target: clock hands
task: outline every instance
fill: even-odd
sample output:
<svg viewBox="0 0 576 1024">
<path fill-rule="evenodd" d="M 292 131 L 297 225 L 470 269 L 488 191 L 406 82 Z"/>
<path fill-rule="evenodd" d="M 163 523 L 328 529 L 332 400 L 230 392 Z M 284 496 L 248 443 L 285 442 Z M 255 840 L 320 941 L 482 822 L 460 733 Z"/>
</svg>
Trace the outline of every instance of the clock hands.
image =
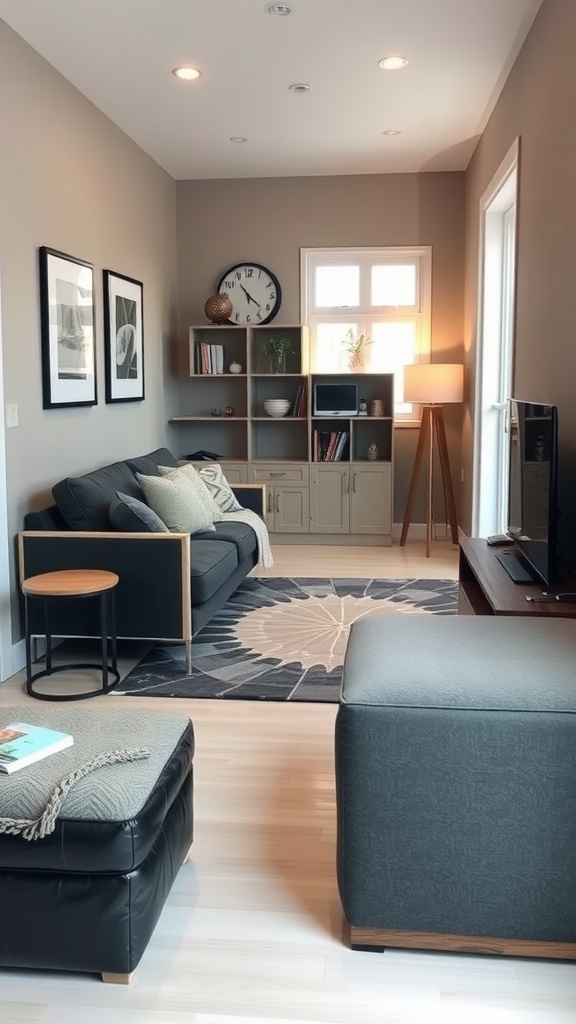
<svg viewBox="0 0 576 1024">
<path fill-rule="evenodd" d="M 243 290 L 249 303 L 251 302 L 260 308 L 260 303 L 257 302 L 249 293 L 244 286 L 240 284 L 241 289 Z"/>
</svg>

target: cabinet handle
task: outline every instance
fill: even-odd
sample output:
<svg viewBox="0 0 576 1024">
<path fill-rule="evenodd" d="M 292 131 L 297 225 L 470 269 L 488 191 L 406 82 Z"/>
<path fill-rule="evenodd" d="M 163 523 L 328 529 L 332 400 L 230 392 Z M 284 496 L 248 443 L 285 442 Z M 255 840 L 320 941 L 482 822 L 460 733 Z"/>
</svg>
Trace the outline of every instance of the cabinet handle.
<svg viewBox="0 0 576 1024">
<path fill-rule="evenodd" d="M 354 472 L 353 475 L 353 493 L 356 493 L 356 472 Z"/>
<path fill-rule="evenodd" d="M 280 495 L 278 494 L 276 498 L 276 512 L 279 513 L 280 511 Z"/>
<path fill-rule="evenodd" d="M 267 504 L 267 509 L 268 513 L 272 513 L 272 494 L 270 493 L 269 492 Z"/>
<path fill-rule="evenodd" d="M 286 471 L 281 471 L 283 472 L 272 472 L 270 473 L 270 477 L 282 477 L 286 476 Z"/>
</svg>

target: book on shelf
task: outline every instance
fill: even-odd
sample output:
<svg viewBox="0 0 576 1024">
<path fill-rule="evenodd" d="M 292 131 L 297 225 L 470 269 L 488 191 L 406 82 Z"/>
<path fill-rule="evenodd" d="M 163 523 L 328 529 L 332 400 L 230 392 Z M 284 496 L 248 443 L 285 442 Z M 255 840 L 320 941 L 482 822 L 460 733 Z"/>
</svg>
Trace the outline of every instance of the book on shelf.
<svg viewBox="0 0 576 1024">
<path fill-rule="evenodd" d="M 224 345 L 201 342 L 199 345 L 198 355 L 195 351 L 195 371 L 203 375 L 210 374 L 224 374 Z"/>
<path fill-rule="evenodd" d="M 290 415 L 296 418 L 305 418 L 307 414 L 307 391 L 306 384 L 301 383 L 298 387 L 295 398 L 292 404 Z"/>
<path fill-rule="evenodd" d="M 69 734 L 46 728 L 25 723 L 12 723 L 0 729 L 0 771 L 9 774 L 65 749 L 73 744 L 73 737 Z"/>
<path fill-rule="evenodd" d="M 329 462 L 342 460 L 344 455 L 349 435 L 348 431 L 334 431 L 330 432 L 318 430 L 314 430 L 313 437 L 313 460 L 316 462 Z"/>
</svg>

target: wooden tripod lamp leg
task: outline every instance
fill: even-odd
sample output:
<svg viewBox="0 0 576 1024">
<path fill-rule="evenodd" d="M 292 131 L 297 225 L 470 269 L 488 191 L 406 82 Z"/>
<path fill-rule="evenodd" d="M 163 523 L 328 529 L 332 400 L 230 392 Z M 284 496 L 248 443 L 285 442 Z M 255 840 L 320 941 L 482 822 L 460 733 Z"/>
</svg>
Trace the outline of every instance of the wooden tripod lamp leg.
<svg viewBox="0 0 576 1024">
<path fill-rule="evenodd" d="M 439 456 L 447 515 L 448 521 L 451 529 L 452 543 L 458 545 L 458 532 L 456 507 L 451 477 L 443 411 L 443 407 L 439 405 L 433 407 L 433 421 Z"/>
<path fill-rule="evenodd" d="M 427 443 L 431 427 L 431 406 L 424 406 L 422 410 L 422 415 L 415 458 L 408 494 L 400 541 L 400 546 L 405 546 L 413 508 L 419 474 L 424 453 L 427 447 Z"/>
</svg>

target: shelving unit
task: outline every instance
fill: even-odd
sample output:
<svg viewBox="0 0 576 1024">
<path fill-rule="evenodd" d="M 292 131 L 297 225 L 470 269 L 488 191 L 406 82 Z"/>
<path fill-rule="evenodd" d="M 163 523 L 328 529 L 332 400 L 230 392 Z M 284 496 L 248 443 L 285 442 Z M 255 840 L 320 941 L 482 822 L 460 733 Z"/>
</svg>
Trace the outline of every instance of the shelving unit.
<svg viewBox="0 0 576 1024">
<path fill-rule="evenodd" d="M 346 382 L 358 384 L 358 394 L 369 404 L 377 399 L 383 402 L 384 416 L 315 416 L 311 410 L 315 383 L 340 383 L 343 375 L 310 373 L 307 329 L 300 325 L 270 325 L 262 326 L 206 325 L 189 329 L 189 376 L 182 390 L 181 413 L 169 419 L 178 436 L 176 447 L 184 458 L 199 450 L 211 452 L 224 466 L 231 482 L 266 482 L 268 486 L 267 524 L 272 533 L 301 535 L 346 534 L 360 542 L 391 543 L 392 515 L 393 420 L 393 374 L 346 374 Z M 274 418 L 267 415 L 263 403 L 270 398 L 286 398 L 294 405 L 300 388 L 306 388 L 306 401 L 302 415 Z M 346 431 L 348 438 L 338 461 L 319 461 L 314 433 L 328 435 Z M 271 373 L 270 359 L 263 350 L 265 342 L 275 337 L 289 338 L 291 350 L 287 355 L 285 373 Z M 198 349 L 201 344 L 223 346 L 223 373 L 201 373 Z M 233 362 L 242 366 L 237 374 L 228 369 Z"/>
</svg>

